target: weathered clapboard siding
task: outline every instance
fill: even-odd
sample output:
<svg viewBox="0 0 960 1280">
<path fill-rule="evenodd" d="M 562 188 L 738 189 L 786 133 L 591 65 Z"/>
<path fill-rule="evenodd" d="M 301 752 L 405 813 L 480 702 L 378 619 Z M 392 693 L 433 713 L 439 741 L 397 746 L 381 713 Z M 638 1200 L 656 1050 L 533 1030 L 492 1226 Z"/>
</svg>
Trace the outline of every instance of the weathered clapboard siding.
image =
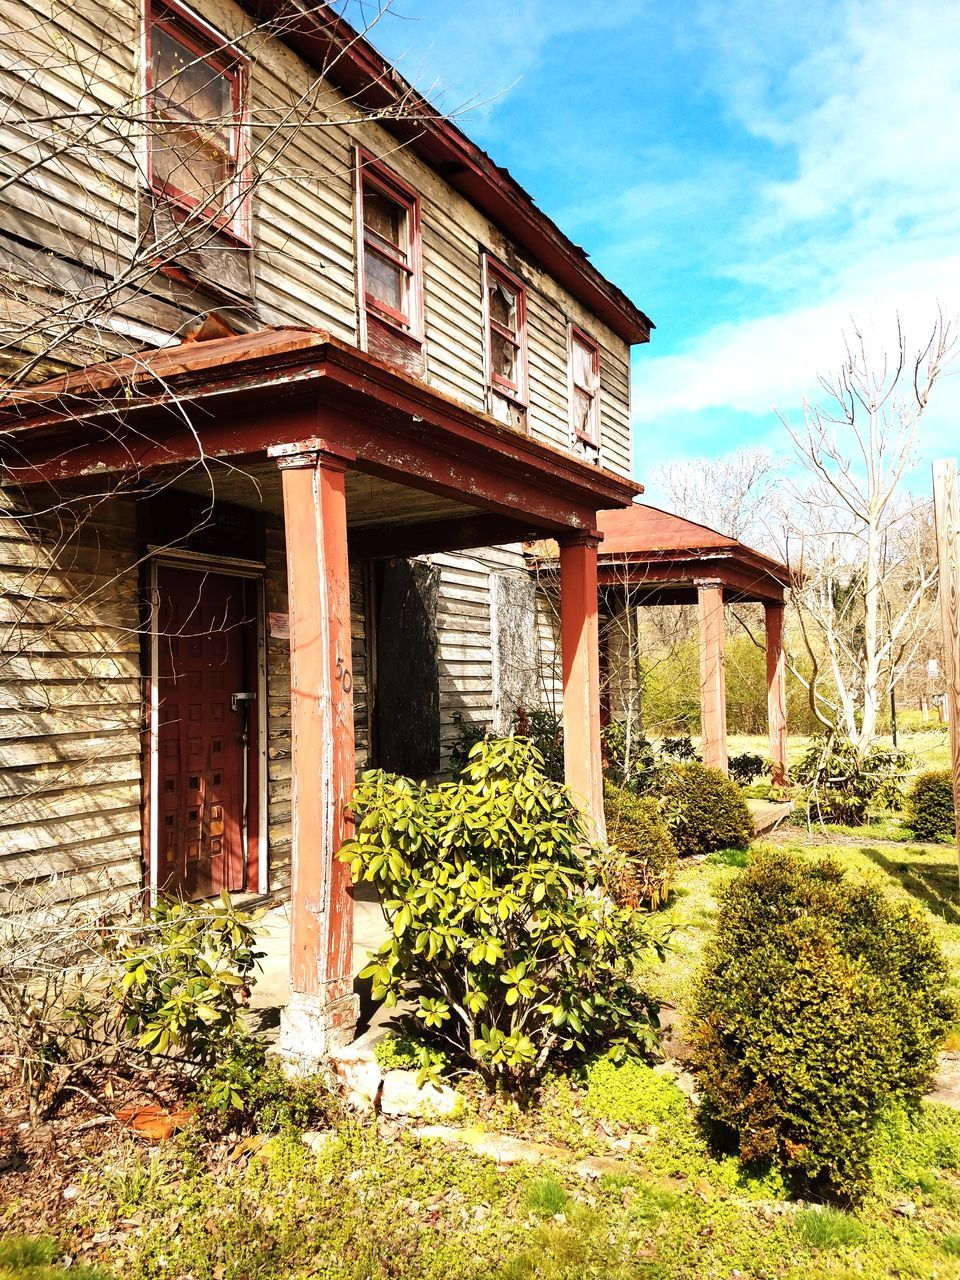
<svg viewBox="0 0 960 1280">
<path fill-rule="evenodd" d="M 523 603 L 529 572 L 526 558 L 518 546 L 504 546 L 480 551 L 430 556 L 430 560 L 441 569 L 437 622 L 441 725 L 441 773 L 450 769 L 450 753 L 459 740 L 462 725 L 475 725 L 494 732 L 510 732 L 517 709 L 522 703 L 528 710 L 548 707 L 559 712 L 561 706 L 559 668 L 553 677 L 554 657 L 559 663 L 559 644 L 549 626 L 549 617 L 535 583 L 531 582 L 529 606 L 530 643 L 504 642 L 503 629 L 515 629 L 520 619 L 502 616 L 505 608 L 527 608 Z M 529 660 L 530 671 L 518 671 L 518 664 Z"/>
<path fill-rule="evenodd" d="M 537 583 L 536 601 L 537 611 L 537 631 L 540 679 L 544 706 L 558 716 L 562 713 L 563 695 L 559 613 L 559 597 L 556 584 L 543 577 Z"/>
<path fill-rule="evenodd" d="M 45 900 L 88 899 L 100 889 L 137 891 L 141 886 L 140 679 L 139 603 L 134 508 L 131 502 L 110 498 L 85 513 L 75 508 L 69 516 L 34 516 L 8 492 L 0 496 L 0 593 L 4 605 L 0 627 L 0 884 L 43 883 Z"/>
</svg>

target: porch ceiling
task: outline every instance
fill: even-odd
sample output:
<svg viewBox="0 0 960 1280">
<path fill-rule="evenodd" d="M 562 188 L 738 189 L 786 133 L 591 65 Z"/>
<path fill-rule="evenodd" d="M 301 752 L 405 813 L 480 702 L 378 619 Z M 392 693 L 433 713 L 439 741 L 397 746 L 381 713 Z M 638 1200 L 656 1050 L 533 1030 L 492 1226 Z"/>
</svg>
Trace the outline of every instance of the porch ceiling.
<svg viewBox="0 0 960 1280">
<path fill-rule="evenodd" d="M 180 471 L 225 460 L 249 473 L 271 446 L 307 444 L 350 457 L 352 469 L 394 485 L 357 501 L 357 526 L 367 510 L 370 530 L 393 527 L 402 502 L 425 532 L 396 555 L 437 548 L 423 546 L 445 523 L 448 547 L 474 545 L 549 532 L 594 530 L 599 509 L 629 505 L 639 486 L 474 411 L 393 368 L 317 330 L 295 329 L 262 332 L 144 353 L 80 371 L 30 389 L 9 401 L 0 416 L 5 441 L 3 461 L 10 475 L 24 485 L 119 473 L 135 480 L 159 469 Z M 409 499 L 414 488 L 437 500 L 423 518 Z M 397 500 L 394 511 L 375 502 L 392 494 Z"/>
<path fill-rule="evenodd" d="M 348 470 L 346 478 L 348 528 L 357 529 L 389 523 L 399 525 L 464 517 L 475 514 L 476 508 L 376 476 Z M 281 478 L 276 462 L 249 460 L 236 465 L 199 468 L 178 477 L 173 487 L 179 490 L 281 516 L 283 512 Z"/>
</svg>

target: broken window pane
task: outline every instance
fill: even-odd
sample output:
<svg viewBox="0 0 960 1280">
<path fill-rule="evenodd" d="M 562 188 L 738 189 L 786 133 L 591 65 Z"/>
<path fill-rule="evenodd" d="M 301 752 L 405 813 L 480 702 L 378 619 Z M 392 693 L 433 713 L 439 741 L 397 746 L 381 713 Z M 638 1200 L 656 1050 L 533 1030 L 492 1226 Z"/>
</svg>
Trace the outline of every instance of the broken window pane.
<svg viewBox="0 0 960 1280">
<path fill-rule="evenodd" d="M 593 413 L 594 397 L 590 394 L 575 386 L 573 394 L 573 406 L 574 428 L 577 433 L 590 436 L 593 434 Z"/>
<path fill-rule="evenodd" d="M 491 334 L 491 366 L 493 374 L 516 386 L 517 382 L 517 350 L 514 343 L 494 330 Z"/>
<path fill-rule="evenodd" d="M 491 320 L 508 329 L 515 335 L 517 328 L 516 295 L 499 280 L 493 280 L 489 288 Z"/>
<path fill-rule="evenodd" d="M 573 346 L 573 378 L 576 385 L 590 391 L 594 388 L 596 380 L 594 368 L 595 353 L 580 342 L 574 341 Z"/>
</svg>

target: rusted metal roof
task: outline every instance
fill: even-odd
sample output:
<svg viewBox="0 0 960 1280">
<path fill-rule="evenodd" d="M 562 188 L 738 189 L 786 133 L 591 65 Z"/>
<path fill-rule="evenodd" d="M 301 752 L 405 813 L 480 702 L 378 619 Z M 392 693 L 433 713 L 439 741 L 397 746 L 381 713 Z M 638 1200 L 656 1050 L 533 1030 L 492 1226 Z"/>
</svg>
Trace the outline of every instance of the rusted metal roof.
<svg viewBox="0 0 960 1280">
<path fill-rule="evenodd" d="M 26 387 L 6 397 L 0 418 L 30 416 L 30 412 L 61 400 L 86 399 L 109 394 L 125 387 L 142 388 L 149 384 L 160 384 L 185 374 L 195 373 L 250 361 L 261 361 L 271 357 L 328 343 L 332 339 L 324 331 L 306 328 L 283 328 L 265 330 L 199 342 L 185 341 L 170 347 L 143 350 L 108 362 L 84 367 L 36 385 Z"/>
<path fill-rule="evenodd" d="M 598 512 L 599 527 L 604 536 L 601 555 L 619 554 L 633 556 L 650 552 L 678 551 L 685 552 L 722 548 L 744 548 L 743 544 L 710 528 L 646 504 L 634 504 L 626 509 Z"/>
<path fill-rule="evenodd" d="M 604 537 L 599 549 L 601 580 L 609 585 L 627 579 L 632 585 L 672 592 L 671 602 L 681 602 L 682 593 L 692 591 L 699 579 L 718 579 L 731 594 L 746 599 L 782 598 L 782 589 L 791 583 L 790 569 L 780 561 L 706 526 L 646 504 L 636 503 L 623 509 L 598 511 L 598 526 Z"/>
</svg>

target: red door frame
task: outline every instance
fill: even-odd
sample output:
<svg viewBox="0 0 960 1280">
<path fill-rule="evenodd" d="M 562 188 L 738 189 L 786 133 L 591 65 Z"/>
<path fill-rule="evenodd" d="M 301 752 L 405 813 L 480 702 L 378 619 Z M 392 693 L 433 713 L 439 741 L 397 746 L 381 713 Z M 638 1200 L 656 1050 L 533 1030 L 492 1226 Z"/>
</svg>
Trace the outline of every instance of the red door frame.
<svg viewBox="0 0 960 1280">
<path fill-rule="evenodd" d="M 144 858 L 149 903 L 156 901 L 158 888 L 158 814 L 152 800 L 158 789 L 158 739 L 159 729 L 157 608 L 158 604 L 158 568 L 178 569 L 184 572 L 216 574 L 241 578 L 251 583 L 256 603 L 256 641 L 249 658 L 248 687 L 256 690 L 256 714 L 250 718 L 248 766 L 247 877 L 246 891 L 264 894 L 269 891 L 267 824 L 267 697 L 264 595 L 264 566 L 259 563 L 206 555 L 168 551 L 151 557 L 148 562 L 149 624 L 148 663 L 145 682 L 146 731 L 144 735 L 143 760 L 144 811 L 143 832 Z"/>
</svg>

